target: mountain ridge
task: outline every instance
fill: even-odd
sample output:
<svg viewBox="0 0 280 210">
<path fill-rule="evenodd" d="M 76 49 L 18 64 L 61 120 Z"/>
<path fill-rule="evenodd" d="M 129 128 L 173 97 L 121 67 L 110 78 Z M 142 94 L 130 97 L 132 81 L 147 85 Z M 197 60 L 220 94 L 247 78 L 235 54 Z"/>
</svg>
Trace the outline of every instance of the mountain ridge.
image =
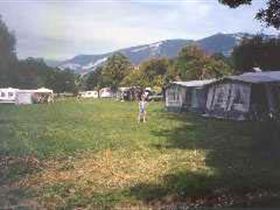
<svg viewBox="0 0 280 210">
<path fill-rule="evenodd" d="M 176 57 L 182 48 L 191 44 L 195 44 L 202 48 L 206 52 L 211 54 L 216 53 L 221 53 L 229 57 L 234 47 L 238 45 L 243 38 L 252 38 L 254 35 L 246 33 L 234 33 L 230 34 L 218 33 L 198 40 L 182 39 L 169 39 L 156 42 L 149 44 L 140 45 L 121 49 L 106 53 L 89 55 L 80 54 L 64 61 L 60 62 L 56 67 L 62 69 L 70 69 L 78 73 L 83 74 L 88 72 L 93 71 L 99 66 L 106 61 L 108 57 L 115 53 L 119 52 L 124 54 L 134 65 L 138 65 L 143 62 L 152 58 L 159 58 L 163 57 L 172 58 Z M 263 37 L 268 38 L 274 37 L 274 35 L 270 35 L 262 34 Z M 52 61 L 52 63 L 57 63 L 59 62 Z"/>
</svg>

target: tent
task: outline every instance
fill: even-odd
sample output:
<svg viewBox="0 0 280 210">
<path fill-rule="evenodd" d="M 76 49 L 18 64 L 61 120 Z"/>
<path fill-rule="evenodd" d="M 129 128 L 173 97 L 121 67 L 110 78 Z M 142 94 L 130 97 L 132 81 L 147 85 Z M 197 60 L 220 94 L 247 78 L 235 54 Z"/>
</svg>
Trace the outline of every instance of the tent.
<svg viewBox="0 0 280 210">
<path fill-rule="evenodd" d="M 0 91 L 0 104 L 13 104 L 15 103 L 16 93 L 16 91 L 19 89 L 11 88 L 1 88 Z"/>
<path fill-rule="evenodd" d="M 268 113 L 274 113 L 279 111 L 280 105 L 280 71 L 272 71 L 270 72 L 252 72 L 246 73 L 236 76 L 231 76 L 223 78 L 213 83 L 209 84 L 206 106 L 206 112 L 205 116 L 209 116 L 219 118 L 238 120 L 254 119 L 264 117 Z"/>
<path fill-rule="evenodd" d="M 18 105 L 24 104 L 43 103 L 48 103 L 53 102 L 53 90 L 52 90 L 45 88 L 38 88 L 40 89 L 22 90 L 17 90 L 16 92 L 15 103 Z"/>
<path fill-rule="evenodd" d="M 104 88 L 103 87 L 100 91 L 99 89 L 99 94 L 100 98 L 113 98 L 115 95 L 111 88 L 107 87 Z"/>
<path fill-rule="evenodd" d="M 33 103 L 48 103 L 53 102 L 53 90 L 42 87 L 43 88 L 41 88 L 34 90 L 33 91 L 32 99 Z"/>
<path fill-rule="evenodd" d="M 171 82 L 167 88 L 165 90 L 165 104 L 168 111 L 172 111 L 176 112 L 185 111 L 204 112 L 207 94 L 207 85 L 215 81 L 216 80 L 192 80 L 194 81 L 180 82 Z"/>
<path fill-rule="evenodd" d="M 32 96 L 34 92 L 34 90 L 19 90 L 16 92 L 16 96 L 15 103 L 17 105 L 24 105 L 31 104 L 33 103 Z"/>
</svg>

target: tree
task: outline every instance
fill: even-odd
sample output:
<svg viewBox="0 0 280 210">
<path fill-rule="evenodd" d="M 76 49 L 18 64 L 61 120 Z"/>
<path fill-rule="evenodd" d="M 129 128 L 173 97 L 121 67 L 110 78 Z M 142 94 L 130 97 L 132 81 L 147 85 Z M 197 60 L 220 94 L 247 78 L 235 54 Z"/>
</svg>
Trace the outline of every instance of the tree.
<svg viewBox="0 0 280 210">
<path fill-rule="evenodd" d="M 174 64 L 173 77 L 179 77 L 183 80 L 199 80 L 203 79 L 218 78 L 230 74 L 231 70 L 230 66 L 226 64 L 223 60 L 213 57 L 204 53 L 201 49 L 196 46 L 189 46 L 184 48 L 180 51 L 179 55 Z"/>
<path fill-rule="evenodd" d="M 2 20 L 1 15 L 0 18 L 0 85 L 3 86 L 8 86 L 12 85 L 13 79 L 13 77 L 15 73 L 16 61 L 17 61 L 15 52 L 15 48 L 16 40 L 14 35 L 9 31 L 7 26 L 6 25 Z"/>
<path fill-rule="evenodd" d="M 170 64 L 168 59 L 164 58 L 156 58 L 152 59 L 143 63 L 140 67 L 140 72 L 143 86 L 149 87 L 147 86 L 153 87 L 155 86 L 162 87 L 164 83 L 165 78 L 170 67 Z"/>
<path fill-rule="evenodd" d="M 279 58 L 280 52 L 280 39 L 265 39 L 261 36 L 257 36 L 252 39 L 246 39 L 242 41 L 240 45 L 233 49 L 232 58 L 235 68 L 239 72 L 250 71 L 254 67 L 259 67 L 264 70 L 280 70 L 280 62 Z"/>
<path fill-rule="evenodd" d="M 140 71 L 139 69 L 134 69 L 132 70 L 131 70 L 127 76 L 122 80 L 121 85 L 123 86 L 127 86 L 129 87 L 133 86 L 137 86 L 144 87 L 145 86 L 145 82 L 143 80 L 143 75 Z"/>
<path fill-rule="evenodd" d="M 280 0 L 268 0 L 267 3 L 267 7 L 263 9 L 262 9 L 256 14 L 255 18 L 265 23 L 266 23 L 267 26 L 272 26 L 279 30 L 280 26 Z M 219 0 L 220 3 L 227 5 L 232 8 L 235 8 L 240 6 L 241 5 L 245 4 L 250 5 L 252 1 L 253 0 Z"/>
<path fill-rule="evenodd" d="M 47 86 L 48 87 L 52 89 L 56 92 L 58 93 L 65 92 L 77 93 L 78 92 L 77 83 L 76 85 L 77 76 L 74 72 L 69 69 L 62 70 L 58 69 L 57 69 L 52 72 L 51 73 L 50 77 L 48 77 L 48 81 Z"/>
<path fill-rule="evenodd" d="M 91 90 L 98 89 L 103 86 L 102 77 L 102 72 L 103 68 L 100 66 L 99 68 L 98 66 L 96 70 L 89 73 L 84 77 L 86 77 L 85 80 L 85 89 L 87 90 Z"/>
<path fill-rule="evenodd" d="M 108 86 L 114 89 L 116 89 L 127 74 L 131 71 L 133 67 L 127 57 L 120 53 L 116 53 L 109 57 L 102 69 L 101 73 L 103 84 L 104 86 Z"/>
</svg>

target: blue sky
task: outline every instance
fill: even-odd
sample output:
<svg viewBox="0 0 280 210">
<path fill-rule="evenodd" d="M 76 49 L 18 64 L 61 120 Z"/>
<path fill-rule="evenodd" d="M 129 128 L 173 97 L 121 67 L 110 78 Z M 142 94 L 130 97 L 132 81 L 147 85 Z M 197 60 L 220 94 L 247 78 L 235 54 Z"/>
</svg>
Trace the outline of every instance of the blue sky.
<svg viewBox="0 0 280 210">
<path fill-rule="evenodd" d="M 101 0 L 59 1 L 51 0 L 47 1 L 31 0 L 15 0 L 3 1 L 0 1 L 0 13 L 3 19 L 11 30 L 15 33 L 17 40 L 17 53 L 20 58 L 24 58 L 29 56 L 56 59 L 63 59 L 72 57 L 78 54 L 94 54 L 103 53 L 122 48 L 141 44 L 145 44 L 167 39 L 183 38 L 186 39 L 199 39 L 219 32 L 226 33 L 244 32 L 255 33 L 261 32 L 274 34 L 279 32 L 272 28 L 264 28 L 261 23 L 255 20 L 254 16 L 259 9 L 265 6 L 264 0 L 253 0 L 252 6 L 243 6 L 237 9 L 231 9 L 218 3 L 218 0 L 118 0 Z"/>
</svg>

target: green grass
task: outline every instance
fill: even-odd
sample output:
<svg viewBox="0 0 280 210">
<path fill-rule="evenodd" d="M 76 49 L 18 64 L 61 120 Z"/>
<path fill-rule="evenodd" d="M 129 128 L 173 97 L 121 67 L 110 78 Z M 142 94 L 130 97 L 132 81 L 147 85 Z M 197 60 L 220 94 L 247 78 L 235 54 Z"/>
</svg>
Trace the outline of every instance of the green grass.
<svg viewBox="0 0 280 210">
<path fill-rule="evenodd" d="M 87 100 L 79 102 L 69 99 L 50 105 L 8 106 L 0 106 L 0 154 L 1 160 L 5 158 L 11 160 L 6 167 L 0 166 L 0 185 L 18 186 L 20 190 L 26 191 L 31 199 L 48 208 L 66 208 L 103 206 L 104 208 L 142 205 L 147 207 L 175 203 L 186 202 L 190 205 L 194 205 L 200 202 L 205 206 L 215 206 L 218 202 L 211 202 L 219 197 L 224 196 L 224 206 L 236 205 L 247 206 L 267 205 L 266 200 L 273 198 L 280 189 L 280 172 L 278 150 L 278 144 L 272 143 L 268 144 L 269 139 L 260 139 L 256 133 L 256 123 L 240 122 L 234 122 L 203 118 L 190 114 L 177 114 L 167 113 L 162 103 L 151 103 L 148 108 L 148 123 L 137 124 L 137 104 L 133 102 L 121 102 L 109 100 Z M 0 207 L 1 205 L 1 189 L 0 191 Z"/>
</svg>

